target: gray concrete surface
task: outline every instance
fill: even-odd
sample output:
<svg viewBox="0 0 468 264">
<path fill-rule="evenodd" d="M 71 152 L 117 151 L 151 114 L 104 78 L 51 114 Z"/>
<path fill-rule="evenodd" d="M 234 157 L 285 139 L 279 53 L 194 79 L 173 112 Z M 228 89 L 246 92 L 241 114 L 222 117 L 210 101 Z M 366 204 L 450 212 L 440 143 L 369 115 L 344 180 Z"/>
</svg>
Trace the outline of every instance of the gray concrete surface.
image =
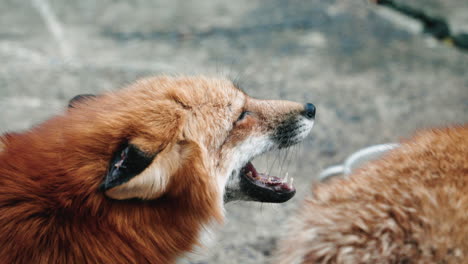
<svg viewBox="0 0 468 264">
<path fill-rule="evenodd" d="M 266 263 L 273 250 L 282 226 L 308 191 L 312 180 L 325 167 L 339 162 L 359 148 L 378 143 L 396 141 L 420 128 L 468 122 L 468 54 L 436 42 L 418 32 L 418 24 L 363 1 L 328 0 L 190 1 L 139 0 L 129 1 L 101 0 L 62 1 L 58 0 L 1 0 L 0 6 L 0 132 L 26 129 L 63 110 L 68 99 L 79 93 L 100 92 L 117 89 L 143 76 L 166 73 L 225 75 L 239 79 L 242 87 L 254 97 L 314 102 L 318 109 L 316 126 L 306 142 L 288 153 L 272 153 L 256 162 L 258 166 L 275 174 L 289 172 L 296 180 L 298 195 L 287 204 L 275 205 L 252 203 L 236 203 L 227 205 L 227 222 L 218 235 L 216 244 L 192 263 Z M 455 30 L 468 30 L 468 2 L 459 0 L 417 0 L 410 4 L 422 6 L 432 13 L 447 17 Z M 289 159 L 283 167 L 280 160 Z"/>
</svg>

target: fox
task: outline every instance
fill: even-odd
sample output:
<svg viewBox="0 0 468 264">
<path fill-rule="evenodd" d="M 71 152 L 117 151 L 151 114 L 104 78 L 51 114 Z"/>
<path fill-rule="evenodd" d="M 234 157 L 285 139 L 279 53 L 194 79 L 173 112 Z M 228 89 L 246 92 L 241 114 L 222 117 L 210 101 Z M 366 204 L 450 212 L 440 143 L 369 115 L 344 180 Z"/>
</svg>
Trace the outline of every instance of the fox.
<svg viewBox="0 0 468 264">
<path fill-rule="evenodd" d="M 304 140 L 314 126 L 315 105 L 279 100 L 261 100 L 250 97 L 237 85 L 226 78 L 199 76 L 156 76 L 138 80 L 125 88 L 96 95 L 84 95 L 73 98 L 63 112 L 23 132 L 6 133 L 0 136 L 0 259 L 5 263 L 174 263 L 203 244 L 203 233 L 224 222 L 224 203 L 240 200 L 282 204 L 292 198 L 296 191 L 292 183 L 257 171 L 251 160 L 271 150 L 287 148 Z"/>
<path fill-rule="evenodd" d="M 402 141 L 401 145 L 377 160 L 364 165 L 346 178 L 332 178 L 327 181 L 313 184 L 312 191 L 290 220 L 281 240 L 273 263 L 283 264 L 330 263 L 467 263 L 468 259 L 468 124 L 421 130 L 410 138 Z"/>
</svg>

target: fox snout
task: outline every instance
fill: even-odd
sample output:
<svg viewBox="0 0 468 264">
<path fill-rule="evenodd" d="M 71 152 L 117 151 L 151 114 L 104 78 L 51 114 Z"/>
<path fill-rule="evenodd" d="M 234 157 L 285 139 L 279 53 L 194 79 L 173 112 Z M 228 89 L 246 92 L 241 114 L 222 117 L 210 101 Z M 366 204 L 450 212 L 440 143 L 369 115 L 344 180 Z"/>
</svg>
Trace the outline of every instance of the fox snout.
<svg viewBox="0 0 468 264">
<path fill-rule="evenodd" d="M 252 111 L 250 120 L 241 121 L 252 127 L 258 127 L 259 133 L 251 133 L 238 148 L 242 150 L 242 153 L 238 155 L 241 166 L 237 166 L 232 172 L 226 188 L 225 198 L 225 202 L 236 200 L 243 200 L 276 203 L 286 202 L 294 196 L 296 191 L 293 185 L 293 178 L 282 178 L 258 172 L 251 161 L 256 157 L 271 150 L 287 148 L 300 142 L 309 134 L 314 122 L 316 111 L 315 106 L 311 103 L 301 104 L 288 101 L 279 101 L 257 100 L 253 99 L 245 105 Z"/>
</svg>

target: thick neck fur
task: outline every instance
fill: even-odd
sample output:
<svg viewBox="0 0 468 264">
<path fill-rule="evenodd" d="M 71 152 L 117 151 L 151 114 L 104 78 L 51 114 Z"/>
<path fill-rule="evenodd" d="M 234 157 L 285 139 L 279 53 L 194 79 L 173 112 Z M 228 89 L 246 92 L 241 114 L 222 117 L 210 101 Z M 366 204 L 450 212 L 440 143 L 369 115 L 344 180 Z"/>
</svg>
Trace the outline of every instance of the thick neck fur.
<svg viewBox="0 0 468 264">
<path fill-rule="evenodd" d="M 185 251 L 190 251 L 193 245 L 197 243 L 197 236 L 203 225 L 215 219 L 222 222 L 222 207 L 217 188 L 210 187 L 207 177 L 198 177 L 206 171 L 203 164 L 196 145 L 193 146 L 193 153 L 187 157 L 190 169 L 183 167 L 174 175 L 170 192 L 154 200 L 126 200 L 122 201 L 112 200 L 99 191 L 99 186 L 106 172 L 112 153 L 128 129 L 120 127 L 121 120 L 127 118 L 116 111 L 115 116 L 106 116 L 106 122 L 94 123 L 92 119 L 101 118 L 99 112 L 88 111 L 77 114 L 68 113 L 50 120 L 27 132 L 7 135 L 0 139 L 3 148 L 0 153 L 0 259 L 5 263 L 88 263 L 170 263 Z M 201 164 L 198 168 L 192 164 Z"/>
</svg>

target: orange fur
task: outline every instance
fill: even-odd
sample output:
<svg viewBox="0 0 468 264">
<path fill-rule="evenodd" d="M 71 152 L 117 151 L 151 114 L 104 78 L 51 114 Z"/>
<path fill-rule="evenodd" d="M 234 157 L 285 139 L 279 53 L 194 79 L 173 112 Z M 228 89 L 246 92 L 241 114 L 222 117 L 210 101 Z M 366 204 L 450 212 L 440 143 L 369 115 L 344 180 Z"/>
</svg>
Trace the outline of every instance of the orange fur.
<svg viewBox="0 0 468 264">
<path fill-rule="evenodd" d="M 291 219 L 286 237 L 279 245 L 279 253 L 275 263 L 287 264 L 310 263 L 465 263 L 468 259 L 468 125 L 424 131 L 407 141 L 380 160 L 367 165 L 348 178 L 333 179 L 329 182 L 317 184 L 313 187 L 312 194 L 300 208 L 297 215 Z"/>
<path fill-rule="evenodd" d="M 279 117 L 304 108 L 301 104 L 279 101 L 261 101 L 250 98 L 238 89 L 229 80 L 198 77 L 160 77 L 140 81 L 125 89 L 80 101 L 67 111 L 23 133 L 7 134 L 0 138 L 0 260 L 6 263 L 170 263 L 199 243 L 198 238 L 203 228 L 213 222 L 223 222 L 223 189 L 228 176 L 229 163 L 233 158 L 232 150 L 250 135 L 261 134 L 265 128 L 281 121 Z M 149 168 L 128 182 L 105 192 L 98 190 L 108 169 L 110 158 L 122 142 L 127 140 L 147 153 L 154 153 L 156 157 Z M 255 113 L 255 117 L 249 117 L 249 121 L 236 123 L 236 118 L 246 109 Z"/>
</svg>

